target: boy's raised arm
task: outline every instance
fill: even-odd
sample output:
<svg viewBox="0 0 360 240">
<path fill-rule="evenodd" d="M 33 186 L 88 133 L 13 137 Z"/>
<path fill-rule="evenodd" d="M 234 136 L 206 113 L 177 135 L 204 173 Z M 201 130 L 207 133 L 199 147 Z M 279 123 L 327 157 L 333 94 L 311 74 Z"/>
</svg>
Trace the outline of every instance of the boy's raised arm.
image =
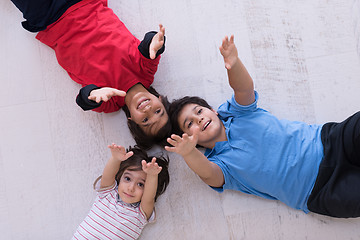
<svg viewBox="0 0 360 240">
<path fill-rule="evenodd" d="M 219 48 L 224 60 L 228 75 L 229 85 L 233 88 L 236 102 L 242 105 L 248 105 L 254 102 L 255 100 L 254 88 L 253 81 L 251 77 L 239 58 L 238 55 L 237 49 L 234 43 L 234 36 L 232 35 L 229 40 L 227 36 L 223 39 L 222 44 Z"/>
<path fill-rule="evenodd" d="M 121 162 L 127 159 L 133 155 L 132 151 L 126 153 L 125 147 L 119 146 L 114 143 L 108 146 L 110 148 L 112 155 L 111 157 L 106 164 L 104 169 L 103 172 L 101 180 L 100 188 L 105 188 L 113 185 L 115 180 L 115 177 L 119 169 Z"/>
<path fill-rule="evenodd" d="M 207 184 L 213 187 L 221 187 L 224 183 L 224 177 L 222 171 L 219 166 L 214 163 L 209 161 L 196 147 L 198 136 L 198 131 L 195 131 L 193 135 L 189 136 L 185 132 L 181 137 L 174 134 L 166 140 L 174 147 L 165 146 L 165 149 L 168 151 L 177 153 L 181 155 L 184 159 L 189 168 L 193 171 Z"/>
</svg>

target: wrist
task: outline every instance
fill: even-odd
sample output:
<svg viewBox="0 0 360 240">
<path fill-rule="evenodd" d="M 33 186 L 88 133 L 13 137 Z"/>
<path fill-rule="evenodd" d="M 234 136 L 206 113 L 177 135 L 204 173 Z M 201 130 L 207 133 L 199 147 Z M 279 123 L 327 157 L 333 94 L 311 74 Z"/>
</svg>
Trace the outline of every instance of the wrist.
<svg viewBox="0 0 360 240">
<path fill-rule="evenodd" d="M 187 158 L 192 157 L 195 153 L 196 155 L 197 149 L 195 146 L 194 149 L 193 147 L 190 151 L 183 153 L 185 154 L 181 154 L 183 158 Z"/>
</svg>

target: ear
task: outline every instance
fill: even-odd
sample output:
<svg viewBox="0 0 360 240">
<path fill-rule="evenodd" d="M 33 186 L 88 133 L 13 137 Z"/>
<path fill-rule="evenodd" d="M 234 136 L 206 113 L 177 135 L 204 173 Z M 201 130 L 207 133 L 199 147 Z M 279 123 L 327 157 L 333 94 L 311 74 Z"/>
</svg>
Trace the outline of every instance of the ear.
<svg viewBox="0 0 360 240">
<path fill-rule="evenodd" d="M 128 117 L 127 119 L 132 121 L 131 117 Z"/>
<path fill-rule="evenodd" d="M 161 102 L 163 100 L 161 95 L 158 96 L 160 97 L 158 97 Z"/>
</svg>

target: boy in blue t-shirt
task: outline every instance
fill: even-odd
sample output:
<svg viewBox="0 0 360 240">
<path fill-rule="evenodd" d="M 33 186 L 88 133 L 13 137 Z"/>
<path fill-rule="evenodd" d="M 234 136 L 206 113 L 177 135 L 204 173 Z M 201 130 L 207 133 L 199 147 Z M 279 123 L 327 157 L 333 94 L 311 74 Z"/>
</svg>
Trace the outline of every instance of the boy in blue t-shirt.
<svg viewBox="0 0 360 240">
<path fill-rule="evenodd" d="M 253 80 L 240 60 L 234 42 L 234 36 L 223 38 L 220 51 L 223 56 L 228 75 L 230 85 L 234 91 L 233 97 L 225 103 L 220 106 L 217 112 L 212 109 L 205 100 L 197 97 L 185 97 L 174 101 L 170 107 L 170 117 L 173 125 L 174 133 L 167 141 L 173 146 L 164 147 L 169 151 L 180 154 L 191 169 L 206 183 L 221 193 L 224 189 L 232 189 L 270 199 L 279 200 L 293 208 L 335 217 L 360 217 L 360 193 L 359 189 L 360 181 L 360 111 L 341 123 L 329 123 L 322 125 L 309 125 L 303 122 L 280 120 L 265 110 L 257 107 L 258 94 L 254 89 Z M 198 145 L 207 148 L 204 155 L 195 147 Z"/>
</svg>

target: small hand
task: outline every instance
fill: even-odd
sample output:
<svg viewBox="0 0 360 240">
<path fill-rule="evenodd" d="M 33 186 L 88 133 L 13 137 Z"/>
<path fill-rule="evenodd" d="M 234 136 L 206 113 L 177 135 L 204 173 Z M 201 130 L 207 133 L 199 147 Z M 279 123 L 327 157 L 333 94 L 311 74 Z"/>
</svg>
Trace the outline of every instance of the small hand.
<svg viewBox="0 0 360 240">
<path fill-rule="evenodd" d="M 185 133 L 181 137 L 175 134 L 170 135 L 172 137 L 167 139 L 167 142 L 171 144 L 174 147 L 165 146 L 165 149 L 170 152 L 174 152 L 179 154 L 183 156 L 183 157 L 187 155 L 193 151 L 196 147 L 198 140 L 198 135 L 200 130 L 199 128 L 195 128 L 195 130 L 191 136 Z"/>
<path fill-rule="evenodd" d="M 158 175 L 161 171 L 162 169 L 163 168 L 156 163 L 156 159 L 157 158 L 153 157 L 151 162 L 148 162 L 148 163 L 144 160 L 142 160 L 142 168 L 144 172 L 148 175 Z"/>
<path fill-rule="evenodd" d="M 234 35 L 231 35 L 230 40 L 229 40 L 227 36 L 222 40 L 222 44 L 219 48 L 222 55 L 224 59 L 226 69 L 230 70 L 232 67 L 236 62 L 238 58 L 238 54 L 237 49 L 234 43 Z"/>
<path fill-rule="evenodd" d="M 108 87 L 104 87 L 99 89 L 93 90 L 91 91 L 89 96 L 88 99 L 91 100 L 92 100 L 98 103 L 101 101 L 106 102 L 112 97 L 115 96 L 119 96 L 124 97 L 126 94 L 126 92 L 113 88 Z"/>
<path fill-rule="evenodd" d="M 164 43 L 165 29 L 162 24 L 159 24 L 159 31 L 153 38 L 150 44 L 149 51 L 150 57 L 151 59 L 155 59 L 156 58 L 156 54 L 159 49 L 161 49 Z"/>
<path fill-rule="evenodd" d="M 133 153 L 132 151 L 126 152 L 125 148 L 123 146 L 117 145 L 113 143 L 107 147 L 111 150 L 112 158 L 115 160 L 122 161 L 120 162 L 124 161 L 133 155 Z"/>
</svg>

